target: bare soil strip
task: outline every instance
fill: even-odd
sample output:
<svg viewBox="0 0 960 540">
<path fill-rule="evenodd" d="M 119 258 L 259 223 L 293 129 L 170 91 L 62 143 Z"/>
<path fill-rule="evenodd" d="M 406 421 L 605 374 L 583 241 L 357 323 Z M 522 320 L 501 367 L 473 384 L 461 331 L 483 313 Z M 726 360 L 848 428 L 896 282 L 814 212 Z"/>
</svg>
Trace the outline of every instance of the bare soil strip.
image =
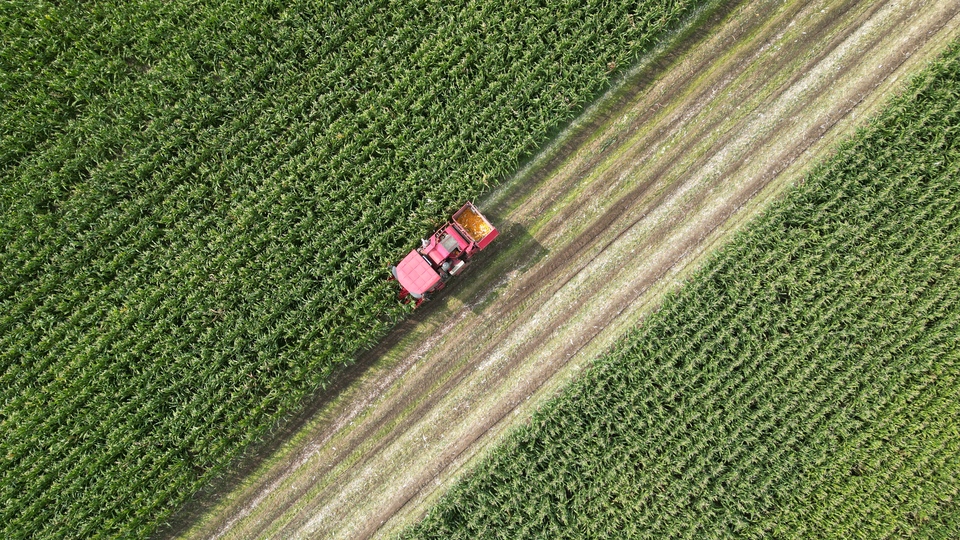
<svg viewBox="0 0 960 540">
<path fill-rule="evenodd" d="M 361 358 L 333 399 L 323 402 L 313 417 L 254 474 L 185 535 L 192 538 L 363 538 L 391 533 L 420 516 L 434 499 L 504 434 L 640 320 L 717 245 L 781 191 L 801 178 L 803 171 L 875 111 L 913 73 L 960 33 L 960 5 L 953 0 L 923 1 L 786 0 L 731 3 L 700 32 L 631 76 L 625 86 L 608 97 L 517 177 L 479 205 L 505 232 L 448 291 L 403 324 L 376 350 Z"/>
</svg>

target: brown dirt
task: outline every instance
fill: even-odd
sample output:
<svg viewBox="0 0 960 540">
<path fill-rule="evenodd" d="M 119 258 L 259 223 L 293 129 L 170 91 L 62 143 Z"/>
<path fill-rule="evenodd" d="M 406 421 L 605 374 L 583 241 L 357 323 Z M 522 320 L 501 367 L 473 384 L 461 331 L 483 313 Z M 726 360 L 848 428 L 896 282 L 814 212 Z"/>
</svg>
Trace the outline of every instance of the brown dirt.
<svg viewBox="0 0 960 540">
<path fill-rule="evenodd" d="M 953 1 L 766 0 L 727 3 L 691 34 L 637 69 L 514 179 L 478 205 L 503 232 L 448 289 L 342 375 L 333 392 L 321 397 L 296 424 L 300 431 L 281 433 L 270 457 L 183 535 L 190 538 L 361 538 L 388 535 L 421 516 L 437 496 L 516 424 L 640 320 L 713 249 L 786 187 L 800 181 L 803 171 L 872 114 L 903 81 L 960 34 L 960 5 Z"/>
</svg>

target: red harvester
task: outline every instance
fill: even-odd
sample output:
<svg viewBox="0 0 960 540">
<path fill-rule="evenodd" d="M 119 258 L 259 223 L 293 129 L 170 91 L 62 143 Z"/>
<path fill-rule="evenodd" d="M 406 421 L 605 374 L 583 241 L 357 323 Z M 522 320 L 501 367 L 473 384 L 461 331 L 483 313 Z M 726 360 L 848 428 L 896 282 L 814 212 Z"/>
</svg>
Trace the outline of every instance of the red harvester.
<svg viewBox="0 0 960 540">
<path fill-rule="evenodd" d="M 421 247 L 413 250 L 398 264 L 390 268 L 392 275 L 401 285 L 400 299 L 408 303 L 412 297 L 418 306 L 429 298 L 429 294 L 443 288 L 449 278 L 461 272 L 475 253 L 485 248 L 499 233 L 471 202 L 468 202 L 453 215 L 451 221 L 442 226 L 428 239 L 423 239 Z"/>
</svg>

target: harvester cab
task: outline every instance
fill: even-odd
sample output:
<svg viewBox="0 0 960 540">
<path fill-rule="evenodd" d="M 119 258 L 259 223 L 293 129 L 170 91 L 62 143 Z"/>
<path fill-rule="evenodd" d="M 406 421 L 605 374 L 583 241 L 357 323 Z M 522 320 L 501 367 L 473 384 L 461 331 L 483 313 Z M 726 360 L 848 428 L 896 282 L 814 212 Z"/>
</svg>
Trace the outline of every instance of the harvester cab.
<svg viewBox="0 0 960 540">
<path fill-rule="evenodd" d="M 499 233 L 471 202 L 467 202 L 451 219 L 428 238 L 422 240 L 420 247 L 411 251 L 395 266 L 390 267 L 392 278 L 399 282 L 401 289 L 399 296 L 404 302 L 415 301 L 416 307 L 428 299 L 430 294 L 443 288 L 449 278 L 460 273 L 475 253 L 485 248 Z"/>
</svg>

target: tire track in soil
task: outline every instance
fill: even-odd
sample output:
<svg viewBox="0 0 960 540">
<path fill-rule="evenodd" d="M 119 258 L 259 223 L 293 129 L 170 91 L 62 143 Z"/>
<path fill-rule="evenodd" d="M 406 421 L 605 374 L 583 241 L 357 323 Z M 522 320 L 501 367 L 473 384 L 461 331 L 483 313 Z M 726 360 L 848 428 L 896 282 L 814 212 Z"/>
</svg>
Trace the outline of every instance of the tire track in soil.
<svg viewBox="0 0 960 540">
<path fill-rule="evenodd" d="M 656 302 L 660 292 L 749 213 L 742 210 L 771 183 L 775 193 L 807 162 L 820 155 L 833 139 L 850 131 L 856 111 L 875 105 L 908 65 L 914 66 L 957 33 L 959 8 L 949 2 L 824 0 L 816 3 L 748 2 L 729 5 L 730 18 L 714 20 L 669 59 L 636 76 L 641 81 L 617 99 L 614 106 L 584 126 L 518 188 L 501 190 L 481 206 L 500 221 L 513 224 L 447 294 L 415 315 L 345 374 L 340 387 L 363 386 L 315 427 L 306 442 L 194 532 L 193 537 L 366 537 L 393 529 L 421 513 L 441 482 L 445 485 L 512 423 L 561 383 L 559 374 L 585 364 Z M 364 379 L 363 370 L 391 350 L 401 359 L 375 377 Z M 422 338 L 405 346 L 404 334 L 423 327 Z M 880 59 L 886 67 L 863 73 L 863 63 Z M 535 263 L 524 263 L 545 249 L 550 251 Z M 480 344 L 465 352 L 460 339 Z M 513 208 L 498 216 L 496 208 Z"/>
</svg>

